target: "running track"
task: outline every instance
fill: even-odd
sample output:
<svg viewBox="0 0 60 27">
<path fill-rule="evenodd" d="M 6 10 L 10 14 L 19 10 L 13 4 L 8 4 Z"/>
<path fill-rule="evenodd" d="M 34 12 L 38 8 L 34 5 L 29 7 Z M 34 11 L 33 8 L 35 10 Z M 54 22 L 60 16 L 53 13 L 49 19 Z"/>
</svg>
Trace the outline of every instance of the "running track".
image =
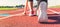
<svg viewBox="0 0 60 27">
<path fill-rule="evenodd" d="M 41 23 L 38 23 L 38 21 L 37 21 L 37 16 L 30 17 L 26 15 L 26 16 L 24 16 L 22 15 L 22 16 L 19 14 L 23 12 L 23 9 L 13 10 L 12 11 L 0 11 L 0 13 L 8 13 L 15 16 L 7 17 L 6 18 L 5 17 L 0 17 L 0 27 L 60 27 L 60 15 L 54 13 L 59 13 L 60 12 L 60 8 L 50 8 L 47 10 L 48 16 L 49 16 L 49 20 L 48 21 L 49 24 L 41 24 Z M 18 15 L 15 15 L 18 14 Z M 27 12 L 28 13 L 28 12 Z M 2 18 L 2 19 L 1 18 Z M 5 18 L 5 19 L 4 19 Z"/>
</svg>

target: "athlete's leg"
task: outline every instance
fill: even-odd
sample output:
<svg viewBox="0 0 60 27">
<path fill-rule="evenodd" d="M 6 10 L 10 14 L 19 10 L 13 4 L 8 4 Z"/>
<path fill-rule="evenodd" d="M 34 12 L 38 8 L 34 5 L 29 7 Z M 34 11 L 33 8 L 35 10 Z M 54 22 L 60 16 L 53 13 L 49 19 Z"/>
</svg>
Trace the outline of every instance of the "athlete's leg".
<svg viewBox="0 0 60 27">
<path fill-rule="evenodd" d="M 37 2 L 36 14 L 38 17 L 39 12 L 38 14 L 39 10 L 38 12 L 39 8 L 40 0 L 36 0 Z"/>
<path fill-rule="evenodd" d="M 30 8 L 29 12 L 29 16 L 33 16 L 33 12 L 34 14 L 33 9 L 33 0 L 29 0 L 28 2 L 29 10 Z"/>
<path fill-rule="evenodd" d="M 26 14 L 28 7 L 28 0 L 26 0 L 26 1 L 25 5 L 23 14 L 26 15 Z"/>
<path fill-rule="evenodd" d="M 41 22 L 47 22 L 48 21 L 47 10 L 47 0 L 40 0 L 39 11 L 40 12 L 38 16 L 38 21 Z"/>
</svg>

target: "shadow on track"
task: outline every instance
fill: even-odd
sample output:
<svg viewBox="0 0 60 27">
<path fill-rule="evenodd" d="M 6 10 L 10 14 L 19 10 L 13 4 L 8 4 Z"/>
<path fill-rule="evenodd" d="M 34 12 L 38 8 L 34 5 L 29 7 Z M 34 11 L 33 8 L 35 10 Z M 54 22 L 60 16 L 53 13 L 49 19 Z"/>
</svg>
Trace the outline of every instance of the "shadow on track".
<svg viewBox="0 0 60 27">
<path fill-rule="evenodd" d="M 57 20 L 54 22 L 39 22 L 42 24 L 60 24 L 60 16 L 52 16 L 54 17 L 51 16 L 47 18 L 49 19 L 47 20 L 51 19 L 52 20 Z"/>
</svg>

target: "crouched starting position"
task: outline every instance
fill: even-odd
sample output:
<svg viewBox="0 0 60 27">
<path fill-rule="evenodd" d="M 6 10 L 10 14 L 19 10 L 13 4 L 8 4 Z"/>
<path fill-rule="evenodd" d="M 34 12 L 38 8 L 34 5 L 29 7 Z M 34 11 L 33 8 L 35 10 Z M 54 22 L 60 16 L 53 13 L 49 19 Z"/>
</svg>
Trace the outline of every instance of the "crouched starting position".
<svg viewBox="0 0 60 27">
<path fill-rule="evenodd" d="M 36 11 L 38 17 L 38 21 L 41 22 L 47 22 L 48 21 L 47 10 L 47 4 L 48 6 L 47 0 L 37 0 L 37 5 L 38 3 L 37 7 L 37 11 L 36 9 L 37 13 Z M 25 6 L 24 13 L 26 16 L 26 11 L 29 6 L 29 16 L 33 16 L 34 12 L 33 11 L 33 0 L 26 0 L 26 5 Z"/>
</svg>

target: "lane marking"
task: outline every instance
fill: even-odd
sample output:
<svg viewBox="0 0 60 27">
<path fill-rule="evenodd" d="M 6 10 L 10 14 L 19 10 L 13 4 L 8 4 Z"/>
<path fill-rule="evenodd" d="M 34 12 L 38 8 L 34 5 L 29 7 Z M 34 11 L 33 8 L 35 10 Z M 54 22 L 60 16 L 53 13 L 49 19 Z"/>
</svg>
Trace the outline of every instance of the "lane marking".
<svg viewBox="0 0 60 27">
<path fill-rule="evenodd" d="M 47 9 L 50 11 L 56 14 L 60 14 L 60 12 L 57 12 L 51 9 Z"/>
<path fill-rule="evenodd" d="M 10 17 L 17 16 L 23 16 L 23 13 L 20 13 L 16 14 L 8 16 L 1 18 L 0 17 L 1 21 L 2 19 L 6 19 Z M 29 12 L 28 10 L 27 12 Z M 19 11 L 19 10 L 18 9 L 18 11 Z M 15 12 L 16 12 L 16 11 L 15 10 Z"/>
<path fill-rule="evenodd" d="M 8 16 L 1 18 L 0 19 L 6 19 L 10 17 L 17 16 L 23 16 L 22 13 L 18 13 L 20 14 L 16 14 Z"/>
<path fill-rule="evenodd" d="M 17 13 L 19 14 L 16 14 L 8 16 L 1 18 L 0 17 L 1 21 L 2 19 L 6 19 L 10 17 L 17 16 L 23 16 L 23 14 L 21 13 Z M 60 14 L 60 12 L 57 12 L 53 10 L 49 9 L 48 10 L 50 11 L 57 14 Z M 19 10 L 18 9 L 18 11 L 19 11 Z M 15 12 L 16 12 L 16 11 L 15 10 Z M 28 12 L 29 12 L 29 11 L 28 10 Z"/>
</svg>

